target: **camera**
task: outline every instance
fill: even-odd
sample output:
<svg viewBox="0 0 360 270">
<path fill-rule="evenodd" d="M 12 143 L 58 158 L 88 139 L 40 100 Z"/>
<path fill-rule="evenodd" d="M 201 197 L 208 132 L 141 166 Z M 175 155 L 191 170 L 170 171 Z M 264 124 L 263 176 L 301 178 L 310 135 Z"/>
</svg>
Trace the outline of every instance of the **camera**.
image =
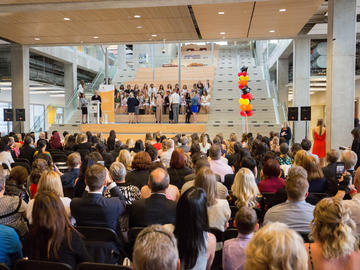
<svg viewBox="0 0 360 270">
<path fill-rule="evenodd" d="M 166 52 L 165 48 L 162 49 L 162 54 L 165 54 Z"/>
<path fill-rule="evenodd" d="M 340 179 L 343 174 L 345 170 L 345 166 L 344 162 L 337 162 L 336 165 L 336 175 L 337 179 Z"/>
</svg>

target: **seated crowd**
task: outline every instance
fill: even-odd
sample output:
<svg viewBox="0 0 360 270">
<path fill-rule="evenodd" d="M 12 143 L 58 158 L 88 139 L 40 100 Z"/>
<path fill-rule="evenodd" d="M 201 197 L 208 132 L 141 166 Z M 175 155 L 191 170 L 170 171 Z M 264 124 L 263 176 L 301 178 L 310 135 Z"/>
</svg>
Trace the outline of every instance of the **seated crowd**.
<svg viewBox="0 0 360 270">
<path fill-rule="evenodd" d="M 358 235 L 360 231 L 360 196 L 358 192 L 360 170 L 356 166 L 358 157 L 355 152 L 331 150 L 327 155 L 328 164 L 321 169 L 318 159 L 309 152 L 312 143 L 306 139 L 289 147 L 285 139 L 273 133 L 269 136 L 244 134 L 240 141 L 234 133 L 227 141 L 220 133 L 211 140 L 208 134 L 177 135 L 170 139 L 158 133 L 147 133 L 144 140 L 120 142 L 112 130 L 105 141 L 101 134 L 63 134 L 63 141 L 55 130 L 48 141 L 46 133 L 41 133 L 37 142 L 33 133 L 20 135 L 11 133 L 0 139 L 0 244 L 0 262 L 12 268 L 21 258 L 66 263 L 74 270 L 83 262 L 130 265 L 134 269 L 170 269 L 215 269 L 234 270 L 281 269 L 285 270 L 326 269 L 346 270 L 359 268 L 360 258 Z M 336 169 L 338 160 L 344 164 L 345 172 L 340 176 Z"/>
</svg>

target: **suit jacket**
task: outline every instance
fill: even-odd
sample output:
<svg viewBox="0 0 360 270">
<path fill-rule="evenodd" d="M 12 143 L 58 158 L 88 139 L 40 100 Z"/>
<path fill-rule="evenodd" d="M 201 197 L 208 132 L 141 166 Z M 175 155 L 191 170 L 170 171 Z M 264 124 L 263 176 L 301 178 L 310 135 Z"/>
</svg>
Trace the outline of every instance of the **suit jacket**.
<svg viewBox="0 0 360 270">
<path fill-rule="evenodd" d="M 112 229 L 116 231 L 118 222 L 118 218 L 124 213 L 125 209 L 125 200 L 120 190 L 115 183 L 115 187 L 110 189 L 111 198 L 105 198 L 102 194 L 96 193 L 84 193 L 82 198 L 73 198 L 71 202 L 70 207 L 72 215 L 76 220 L 76 226 L 86 226 L 107 227 Z"/>
<path fill-rule="evenodd" d="M 326 192 L 332 196 L 333 196 L 337 193 L 338 189 L 338 181 L 336 175 L 336 162 L 334 163 L 332 163 L 323 168 L 322 169 L 322 170 L 327 181 L 327 190 Z"/>
<path fill-rule="evenodd" d="M 166 198 L 166 196 L 162 194 L 152 194 L 149 198 L 136 201 L 130 206 L 129 221 L 129 228 L 134 227 L 145 227 L 154 224 L 175 224 L 176 214 L 176 202 L 173 201 Z"/>
<path fill-rule="evenodd" d="M 61 180 L 63 185 L 63 187 L 74 187 L 74 185 L 76 178 L 78 178 L 80 173 L 80 169 L 78 168 L 74 168 L 76 169 L 70 170 L 66 172 L 61 176 Z"/>
</svg>

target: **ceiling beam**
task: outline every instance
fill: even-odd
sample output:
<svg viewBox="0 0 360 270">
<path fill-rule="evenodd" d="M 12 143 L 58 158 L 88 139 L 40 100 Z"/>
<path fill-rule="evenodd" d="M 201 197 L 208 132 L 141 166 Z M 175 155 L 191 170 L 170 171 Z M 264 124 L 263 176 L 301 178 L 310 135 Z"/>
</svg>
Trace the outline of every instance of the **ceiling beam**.
<svg viewBox="0 0 360 270">
<path fill-rule="evenodd" d="M 153 0 L 149 1 L 143 0 L 93 0 L 95 1 L 71 2 L 54 2 L 18 4 L 0 4 L 0 13 L 24 12 L 37 11 L 57 11 L 80 10 L 103 9 L 133 8 L 155 7 L 168 6 L 184 6 L 191 5 L 214 4 L 234 3 L 255 2 L 252 0 Z M 258 2 L 262 1 L 266 2 L 271 0 L 257 0 Z"/>
</svg>

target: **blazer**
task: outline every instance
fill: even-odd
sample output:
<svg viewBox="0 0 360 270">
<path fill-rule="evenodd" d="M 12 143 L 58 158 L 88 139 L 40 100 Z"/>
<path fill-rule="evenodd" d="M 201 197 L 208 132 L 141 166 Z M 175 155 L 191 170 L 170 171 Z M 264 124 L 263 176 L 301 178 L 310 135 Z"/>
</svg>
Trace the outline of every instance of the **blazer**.
<svg viewBox="0 0 360 270">
<path fill-rule="evenodd" d="M 96 193 L 84 193 L 82 198 L 73 198 L 70 204 L 70 207 L 72 215 L 75 218 L 77 226 L 88 226 L 105 227 L 110 228 L 116 231 L 118 222 L 118 218 L 124 213 L 125 209 L 125 199 L 119 189 L 116 185 L 109 190 L 112 198 L 105 198 L 102 194 Z"/>
<path fill-rule="evenodd" d="M 136 169 L 131 171 L 126 175 L 125 180 L 125 181 L 127 184 L 137 186 L 141 191 L 141 188 L 145 185 L 147 185 L 149 174 L 148 170 L 142 169 Z"/>
<path fill-rule="evenodd" d="M 32 163 L 34 158 L 35 148 L 32 147 L 28 145 L 23 145 L 20 149 L 20 153 L 19 158 L 23 158 L 27 159 L 30 163 L 31 165 Z"/>
<path fill-rule="evenodd" d="M 63 185 L 63 187 L 74 187 L 75 180 L 79 177 L 80 173 L 80 169 L 79 168 L 75 168 L 75 169 L 70 170 L 66 172 L 61 176 L 61 180 Z"/>
<path fill-rule="evenodd" d="M 187 167 L 181 168 L 179 169 L 169 167 L 168 172 L 170 179 L 170 184 L 177 186 L 180 191 L 182 187 L 185 182 L 184 178 L 188 175 L 193 173 L 192 169 L 191 169 Z"/>
<path fill-rule="evenodd" d="M 165 194 L 152 194 L 149 198 L 136 201 L 134 201 L 129 210 L 129 228 L 134 227 L 145 227 L 154 224 L 175 224 L 176 214 L 176 202 L 173 201 L 166 198 Z"/>
</svg>

